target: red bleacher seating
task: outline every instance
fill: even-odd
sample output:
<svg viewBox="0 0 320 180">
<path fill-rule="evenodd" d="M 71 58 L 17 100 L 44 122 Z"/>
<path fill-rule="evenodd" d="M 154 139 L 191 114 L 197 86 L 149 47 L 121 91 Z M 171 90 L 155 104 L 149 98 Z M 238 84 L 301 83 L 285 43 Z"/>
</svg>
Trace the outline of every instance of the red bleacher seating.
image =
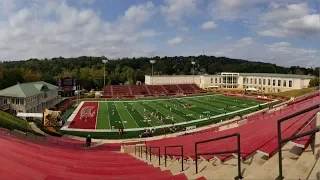
<svg viewBox="0 0 320 180">
<path fill-rule="evenodd" d="M 260 120 L 251 120 L 250 123 L 242 125 L 238 127 L 221 131 L 210 131 L 202 134 L 198 134 L 190 136 L 177 137 L 157 140 L 147 142 L 147 146 L 161 147 L 161 154 L 164 155 L 164 146 L 177 145 L 184 145 L 184 150 L 185 158 L 194 158 L 194 143 L 200 141 L 223 136 L 235 133 L 240 133 L 241 137 L 241 158 L 245 160 L 251 155 L 258 151 L 270 156 L 277 150 L 277 121 L 282 118 L 317 104 L 320 102 L 318 97 L 313 97 L 311 101 L 309 99 L 298 103 L 293 106 L 288 106 L 283 109 L 261 115 L 261 113 L 252 117 L 252 118 Z M 283 123 L 282 130 L 283 137 L 287 137 L 296 133 L 309 122 L 312 117 L 319 109 L 310 112 L 293 118 Z M 214 143 L 201 144 L 198 152 L 215 151 L 224 151 L 231 150 L 236 148 L 236 138 L 231 138 L 212 142 Z M 217 158 L 223 161 L 234 155 L 232 154 L 223 154 L 225 155 L 204 156 L 205 159 Z M 179 154 L 179 148 L 170 150 L 169 154 Z"/>
<path fill-rule="evenodd" d="M 128 85 L 114 85 L 113 87 L 112 85 L 113 96 L 132 96 L 132 94 L 130 90 Z"/>
<path fill-rule="evenodd" d="M 113 96 L 112 90 L 112 86 L 110 85 L 108 85 L 104 87 L 104 96 Z"/>
<path fill-rule="evenodd" d="M 306 148 L 308 144 L 309 143 L 312 136 L 313 135 L 307 135 L 309 136 L 305 136 L 292 141 L 290 142 L 297 146 L 302 148 Z M 309 123 L 300 130 L 297 134 L 300 134 L 311 130 L 315 128 L 316 126 L 316 118 L 314 117 L 313 119 L 309 121 Z"/>
<path fill-rule="evenodd" d="M 181 91 L 177 85 L 163 85 L 163 86 L 169 94 L 184 93 L 182 92 Z"/>
<path fill-rule="evenodd" d="M 158 85 L 147 85 L 147 87 L 152 95 L 165 94 L 167 94 L 167 91 L 162 87 L 164 86 Z"/>
<path fill-rule="evenodd" d="M 178 87 L 186 94 L 192 94 L 196 93 L 196 89 L 190 84 L 177 84 Z"/>
<path fill-rule="evenodd" d="M 150 95 L 148 90 L 146 86 L 144 85 L 130 85 L 129 88 L 131 89 L 132 95 Z"/>
<path fill-rule="evenodd" d="M 144 95 L 142 96 L 164 95 L 171 95 L 179 93 L 190 94 L 202 93 L 203 92 L 197 85 L 193 84 L 179 84 L 177 85 L 109 85 L 105 86 L 104 91 L 104 97 L 128 97 L 139 96 Z"/>
<path fill-rule="evenodd" d="M 74 180 L 85 179 L 89 180 L 104 179 L 143 179 L 166 180 L 172 179 L 183 180 L 187 178 L 182 174 L 174 176 L 172 174 L 169 170 L 163 171 L 159 168 L 155 168 L 152 166 L 140 161 L 128 154 L 120 153 L 114 153 L 109 151 L 92 149 L 88 150 L 72 149 L 61 148 L 60 146 L 51 146 L 22 140 L 9 135 L 0 133 L 0 144 L 6 148 L 1 148 L 0 152 L 0 165 L 1 179 L 6 180 L 20 179 L 51 180 Z"/>
</svg>

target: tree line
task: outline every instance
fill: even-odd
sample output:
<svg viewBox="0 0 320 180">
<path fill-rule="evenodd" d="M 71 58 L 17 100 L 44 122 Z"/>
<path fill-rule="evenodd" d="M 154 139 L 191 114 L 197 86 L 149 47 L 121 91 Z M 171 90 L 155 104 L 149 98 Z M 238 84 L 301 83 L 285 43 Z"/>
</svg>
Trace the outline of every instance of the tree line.
<svg viewBox="0 0 320 180">
<path fill-rule="evenodd" d="M 166 57 L 150 57 L 132 58 L 110 59 L 106 64 L 106 84 L 116 85 L 117 84 L 134 84 L 139 81 L 143 83 L 145 74 L 151 74 L 152 70 L 150 60 L 156 60 L 154 67 L 154 75 L 176 75 L 203 74 L 215 74 L 221 72 L 269 73 L 292 74 L 310 75 L 319 76 L 319 68 L 306 68 L 297 66 L 287 67 L 282 67 L 275 64 L 256 62 L 239 59 L 233 59 L 225 57 L 219 57 L 202 55 L 197 57 L 193 56 L 183 57 L 184 56 Z M 104 56 L 100 57 L 82 56 L 81 57 L 71 58 L 58 57 L 50 59 L 33 59 L 17 61 L 5 61 L 0 63 L 0 90 L 18 83 L 37 81 L 41 80 L 56 85 L 58 80 L 66 76 L 71 76 L 77 79 L 77 83 L 88 89 L 95 88 L 102 89 L 104 82 L 104 65 L 101 60 L 108 59 Z M 196 65 L 190 63 L 194 61 Z M 316 84 L 316 80 L 312 83 Z"/>
</svg>

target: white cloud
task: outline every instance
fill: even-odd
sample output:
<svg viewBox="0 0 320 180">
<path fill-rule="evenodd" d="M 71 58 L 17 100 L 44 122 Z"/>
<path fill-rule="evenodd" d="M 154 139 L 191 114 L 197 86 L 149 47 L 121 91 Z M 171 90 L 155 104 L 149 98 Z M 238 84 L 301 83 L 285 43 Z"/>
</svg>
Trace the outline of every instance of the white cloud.
<svg viewBox="0 0 320 180">
<path fill-rule="evenodd" d="M 204 30 L 213 30 L 217 28 L 217 24 L 215 22 L 211 21 L 206 21 L 208 22 L 203 23 L 200 28 Z"/>
<path fill-rule="evenodd" d="M 224 38 L 227 40 L 231 40 L 232 38 L 232 36 L 228 36 Z"/>
<path fill-rule="evenodd" d="M 254 5 L 259 4 L 267 2 L 269 0 L 218 0 L 214 1 L 211 1 L 211 2 L 208 7 L 209 12 L 212 16 L 213 18 L 218 19 L 228 20 L 243 19 L 249 19 L 256 16 L 253 16 L 253 14 L 259 14 L 261 10 L 257 7 Z"/>
<path fill-rule="evenodd" d="M 183 39 L 184 38 L 179 37 L 178 37 L 171 39 L 166 42 L 170 45 L 174 45 L 182 43 Z"/>
<path fill-rule="evenodd" d="M 261 20 L 261 30 L 257 33 L 262 36 L 279 37 L 301 37 L 305 38 L 320 34 L 320 14 L 313 14 L 314 10 L 310 9 L 306 3 L 294 4 L 285 5 L 281 4 L 273 3 L 265 14 L 262 15 Z"/>
<path fill-rule="evenodd" d="M 267 62 L 285 66 L 299 65 L 304 67 L 308 67 L 312 66 L 314 67 L 320 65 L 319 57 L 319 50 L 311 49 L 298 48 L 292 47 L 290 43 L 286 42 L 279 42 L 271 44 L 264 44 L 254 41 L 251 37 L 246 37 L 236 41 L 227 41 L 216 46 L 212 47 L 213 51 L 213 55 L 231 57 L 236 58 L 240 58 L 249 60 Z"/>
<path fill-rule="evenodd" d="M 182 16 L 187 15 L 191 15 L 196 12 L 197 8 L 197 0 L 165 0 L 166 4 L 167 5 L 161 6 L 161 12 L 165 15 L 166 19 L 169 23 L 177 22 L 181 20 Z"/>
<path fill-rule="evenodd" d="M 12 8 L 6 17 L 0 18 L 0 52 L 1 50 L 0 60 L 13 60 L 26 59 L 34 57 L 39 58 L 62 56 L 68 57 L 75 56 L 88 55 L 99 56 L 104 55 L 110 58 L 136 55 L 147 56 L 153 53 L 155 49 L 152 44 L 143 43 L 142 38 L 150 38 L 158 35 L 159 33 L 151 29 L 145 29 L 144 26 L 156 12 L 154 5 L 150 2 L 129 7 L 124 14 L 114 21 L 108 22 L 102 19 L 99 12 L 89 8 L 77 8 L 70 6 L 67 1 L 32 1 L 32 5 L 28 5 L 21 8 L 17 1 L 11 1 L 17 4 L 11 4 Z M 4 1 L 0 1 L 0 9 L 9 5 L 4 6 Z"/>
</svg>

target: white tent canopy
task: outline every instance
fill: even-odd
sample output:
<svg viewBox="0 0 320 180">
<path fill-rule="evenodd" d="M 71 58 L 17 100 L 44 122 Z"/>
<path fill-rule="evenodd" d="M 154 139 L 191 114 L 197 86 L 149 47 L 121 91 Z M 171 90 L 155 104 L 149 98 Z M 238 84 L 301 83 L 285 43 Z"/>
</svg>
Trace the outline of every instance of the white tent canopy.
<svg viewBox="0 0 320 180">
<path fill-rule="evenodd" d="M 255 88 L 247 88 L 246 91 L 259 91 Z"/>
<path fill-rule="evenodd" d="M 16 116 L 21 117 L 29 117 L 38 118 L 42 118 L 43 116 L 43 114 L 41 113 L 22 113 L 20 112 L 16 114 L 18 115 Z"/>
<path fill-rule="evenodd" d="M 208 88 L 219 88 L 219 86 L 208 86 Z"/>
</svg>

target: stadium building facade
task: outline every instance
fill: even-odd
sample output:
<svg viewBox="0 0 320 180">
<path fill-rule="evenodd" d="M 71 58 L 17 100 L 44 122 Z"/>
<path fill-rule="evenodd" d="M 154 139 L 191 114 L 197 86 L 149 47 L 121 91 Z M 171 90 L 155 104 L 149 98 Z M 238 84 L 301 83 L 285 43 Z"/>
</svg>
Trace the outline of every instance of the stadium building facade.
<svg viewBox="0 0 320 180">
<path fill-rule="evenodd" d="M 313 77 L 308 75 L 284 74 L 258 73 L 242 73 L 224 72 L 220 73 L 222 74 L 212 75 L 156 75 L 152 76 L 146 75 L 145 78 L 145 84 L 150 85 L 180 84 L 197 84 L 200 88 L 205 89 L 213 88 L 230 89 L 234 89 L 243 90 L 251 88 L 267 93 L 282 92 L 297 89 L 308 88 L 309 82 Z"/>
<path fill-rule="evenodd" d="M 15 114 L 19 112 L 28 113 L 42 113 L 44 109 L 48 109 L 54 107 L 57 103 L 61 101 L 61 97 L 58 94 L 58 87 L 43 81 L 37 81 L 39 82 L 23 83 L 19 83 L 13 86 L 7 88 L 0 91 L 0 106 L 2 110 Z"/>
</svg>

